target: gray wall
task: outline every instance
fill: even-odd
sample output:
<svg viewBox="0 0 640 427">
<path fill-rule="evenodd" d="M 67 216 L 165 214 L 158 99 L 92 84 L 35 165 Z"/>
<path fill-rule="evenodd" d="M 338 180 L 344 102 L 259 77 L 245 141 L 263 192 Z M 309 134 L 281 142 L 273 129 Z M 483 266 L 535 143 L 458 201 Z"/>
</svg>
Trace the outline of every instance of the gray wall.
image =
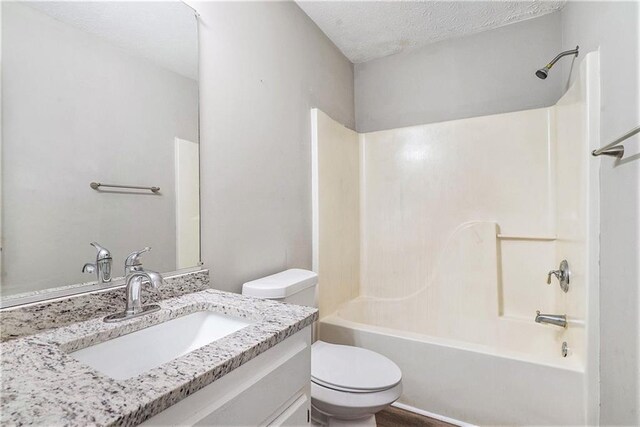
<svg viewBox="0 0 640 427">
<path fill-rule="evenodd" d="M 210 267 L 214 288 L 238 292 L 245 281 L 291 267 L 311 268 L 311 150 L 310 108 L 317 107 L 349 127 L 354 128 L 353 81 L 353 66 L 294 2 L 192 2 L 200 14 L 201 64 L 201 166 L 202 251 L 204 263 Z"/>
<path fill-rule="evenodd" d="M 355 65 L 355 98 L 357 131 L 364 132 L 542 107 L 554 104 L 561 95 L 561 84 L 559 76 L 543 81 L 534 76 L 535 70 L 545 65 L 561 48 L 560 13 L 553 13 L 544 16 L 473 35 L 440 42 L 407 52 Z"/>
<path fill-rule="evenodd" d="M 95 260 L 95 250 L 88 245 L 94 239 L 110 249 L 114 258 L 114 275 L 122 275 L 124 258 L 130 251 L 150 245 L 154 251 L 145 256 L 145 267 L 167 271 L 175 270 L 174 137 L 197 141 L 197 83 L 145 60 L 17 2 L 2 2 L 2 26 L 3 200 L 3 264 L 2 293 L 9 294 L 95 280 L 95 276 L 81 273 L 82 264 Z M 99 193 L 89 188 L 90 181 L 161 186 L 162 196 Z"/>
<path fill-rule="evenodd" d="M 625 143 L 627 153 L 621 162 L 604 157 L 601 162 L 600 297 L 600 337 L 601 425 L 640 425 L 640 153 L 640 134 Z M 601 78 L 601 143 L 605 144 L 627 131 L 640 124 L 640 23 L 640 6 L 638 2 L 568 2 L 562 12 L 563 48 L 569 48 L 579 43 L 582 52 L 600 50 Z M 572 69 L 569 62 L 563 62 L 563 81 L 568 84 Z"/>
</svg>

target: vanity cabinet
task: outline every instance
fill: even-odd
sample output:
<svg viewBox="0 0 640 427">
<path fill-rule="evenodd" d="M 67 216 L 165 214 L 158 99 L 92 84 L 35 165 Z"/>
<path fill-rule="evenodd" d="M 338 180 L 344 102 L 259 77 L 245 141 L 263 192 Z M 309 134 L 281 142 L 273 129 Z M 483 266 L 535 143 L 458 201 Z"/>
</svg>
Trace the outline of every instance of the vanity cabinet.
<svg viewBox="0 0 640 427">
<path fill-rule="evenodd" d="M 142 425 L 149 426 L 172 425 L 205 425 L 214 426 L 235 425 L 250 426 L 254 425 L 291 426 L 309 425 L 310 412 L 311 328 L 307 327 L 193 394 L 146 421 Z"/>
</svg>

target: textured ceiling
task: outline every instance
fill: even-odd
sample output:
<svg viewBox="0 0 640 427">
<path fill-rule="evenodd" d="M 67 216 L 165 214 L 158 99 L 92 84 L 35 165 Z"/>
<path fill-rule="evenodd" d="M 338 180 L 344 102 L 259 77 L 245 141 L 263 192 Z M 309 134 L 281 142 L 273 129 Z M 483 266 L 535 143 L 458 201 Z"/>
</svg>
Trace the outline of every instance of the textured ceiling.
<svg viewBox="0 0 640 427">
<path fill-rule="evenodd" d="M 194 11 L 181 1 L 41 1 L 35 2 L 27 1 L 23 3 L 28 5 L 60 21 L 97 36 L 109 42 L 156 63 L 156 64 L 190 78 L 197 79 L 198 58 L 197 25 Z"/>
<path fill-rule="evenodd" d="M 314 1 L 297 0 L 298 4 L 305 12 L 352 62 L 358 63 L 398 53 L 404 50 L 446 39 L 458 37 L 491 29 L 556 11 L 564 7 L 565 1 L 546 1 L 539 0 L 519 1 Z"/>
</svg>

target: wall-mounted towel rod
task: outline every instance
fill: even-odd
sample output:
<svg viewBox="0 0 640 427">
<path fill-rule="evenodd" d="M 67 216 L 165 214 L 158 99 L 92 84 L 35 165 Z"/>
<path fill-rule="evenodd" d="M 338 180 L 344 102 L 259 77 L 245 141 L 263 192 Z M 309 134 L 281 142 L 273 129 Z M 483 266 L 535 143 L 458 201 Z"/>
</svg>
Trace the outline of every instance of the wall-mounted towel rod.
<svg viewBox="0 0 640 427">
<path fill-rule="evenodd" d="M 625 140 L 636 134 L 640 133 L 640 126 L 638 126 L 618 138 L 612 142 L 592 152 L 592 156 L 597 156 L 604 155 L 622 158 L 624 154 L 624 146 L 618 144 L 622 143 Z"/>
<path fill-rule="evenodd" d="M 158 187 L 132 186 L 126 185 L 124 185 L 106 184 L 95 182 L 91 182 L 90 187 L 95 190 L 97 190 L 101 187 L 120 188 L 129 189 L 133 189 L 148 190 L 154 193 L 158 193 L 161 189 Z"/>
</svg>

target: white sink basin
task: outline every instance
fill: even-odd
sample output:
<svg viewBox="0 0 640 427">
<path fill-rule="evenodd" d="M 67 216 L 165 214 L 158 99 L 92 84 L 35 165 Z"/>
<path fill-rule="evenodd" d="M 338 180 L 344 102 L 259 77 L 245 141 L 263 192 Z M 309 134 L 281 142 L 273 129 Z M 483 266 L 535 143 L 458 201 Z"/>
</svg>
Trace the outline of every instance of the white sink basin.
<svg viewBox="0 0 640 427">
<path fill-rule="evenodd" d="M 209 311 L 200 311 L 128 334 L 70 353 L 72 357 L 115 379 L 120 380 L 131 378 L 186 354 L 252 324 L 252 321 Z"/>
</svg>

